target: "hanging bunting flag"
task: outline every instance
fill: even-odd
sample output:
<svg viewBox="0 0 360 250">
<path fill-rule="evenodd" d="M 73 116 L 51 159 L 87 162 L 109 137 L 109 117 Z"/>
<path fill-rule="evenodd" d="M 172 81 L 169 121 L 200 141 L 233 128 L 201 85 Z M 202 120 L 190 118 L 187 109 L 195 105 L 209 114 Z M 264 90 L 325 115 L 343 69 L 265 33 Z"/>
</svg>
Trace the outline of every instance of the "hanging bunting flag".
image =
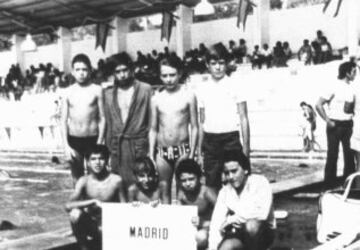
<svg viewBox="0 0 360 250">
<path fill-rule="evenodd" d="M 337 4 L 335 12 L 333 17 L 336 17 L 339 13 L 341 6 L 343 0 L 337 0 Z M 324 14 L 327 10 L 332 0 L 326 0 L 325 4 L 324 5 L 323 12 Z"/>
<path fill-rule="evenodd" d="M 174 21 L 174 16 L 172 13 L 165 11 L 162 14 L 161 34 L 161 40 L 166 39 L 169 43 L 170 41 L 170 39 L 173 25 Z"/>
<path fill-rule="evenodd" d="M 237 26 L 239 29 L 241 22 L 243 26 L 244 31 L 248 14 L 252 12 L 253 11 L 253 7 L 257 7 L 256 6 L 251 0 L 240 0 L 238 5 L 237 20 Z"/>
<path fill-rule="evenodd" d="M 96 42 L 95 49 L 100 46 L 105 53 L 106 46 L 106 43 L 109 31 L 110 31 L 110 28 L 114 28 L 107 22 L 98 22 L 96 25 Z"/>
</svg>

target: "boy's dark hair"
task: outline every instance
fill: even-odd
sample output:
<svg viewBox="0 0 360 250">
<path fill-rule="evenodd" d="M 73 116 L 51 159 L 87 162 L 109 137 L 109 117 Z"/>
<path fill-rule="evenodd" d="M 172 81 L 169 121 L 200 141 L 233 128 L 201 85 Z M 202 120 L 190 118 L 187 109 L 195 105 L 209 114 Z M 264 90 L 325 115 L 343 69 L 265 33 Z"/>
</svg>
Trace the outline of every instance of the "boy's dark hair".
<svg viewBox="0 0 360 250">
<path fill-rule="evenodd" d="M 106 161 L 108 161 L 110 153 L 107 147 L 108 146 L 97 144 L 96 144 L 88 150 L 85 154 L 85 158 L 88 160 L 92 154 L 100 154 L 104 157 Z"/>
<path fill-rule="evenodd" d="M 175 175 L 177 180 L 179 180 L 182 173 L 189 173 L 194 174 L 199 178 L 201 177 L 202 173 L 201 167 L 200 166 L 197 162 L 192 159 L 185 159 L 181 161 L 180 161 L 175 171 Z"/>
<path fill-rule="evenodd" d="M 238 162 L 240 166 L 250 174 L 251 171 L 250 164 L 248 157 L 246 157 L 242 151 L 236 150 L 227 150 L 229 151 L 224 151 L 223 156 L 223 162 L 224 164 L 228 162 Z"/>
<path fill-rule="evenodd" d="M 72 67 L 73 67 L 75 63 L 79 62 L 83 63 L 87 66 L 90 71 L 92 67 L 91 66 L 91 62 L 88 56 L 84 54 L 78 54 L 73 58 L 72 63 Z"/>
<path fill-rule="evenodd" d="M 211 59 L 212 60 L 220 60 L 222 59 L 226 61 L 227 63 L 229 60 L 229 54 L 230 54 L 226 48 L 222 43 L 216 43 L 218 44 L 214 44 L 209 50 L 206 56 L 206 62 L 209 63 Z"/>
<path fill-rule="evenodd" d="M 338 69 L 338 79 L 341 80 L 345 79 L 347 74 L 350 73 L 351 73 L 352 69 L 356 67 L 356 64 L 354 62 L 348 61 L 349 62 L 345 62 L 341 64 L 340 65 Z"/>
<path fill-rule="evenodd" d="M 305 102 L 303 100 L 300 104 L 300 107 L 309 105 Z"/>
<path fill-rule="evenodd" d="M 154 163 L 150 158 L 146 156 L 147 157 L 141 157 L 137 159 L 136 158 L 134 170 L 133 168 L 134 175 L 139 175 L 137 174 L 145 173 L 151 176 L 158 176 L 158 172 L 156 167 Z"/>
<path fill-rule="evenodd" d="M 115 55 L 111 57 L 111 59 L 113 67 L 112 71 L 114 71 L 119 65 L 123 65 L 127 66 L 132 71 L 134 66 L 133 61 L 129 55 L 125 52 L 121 52 L 121 53 Z"/>
</svg>

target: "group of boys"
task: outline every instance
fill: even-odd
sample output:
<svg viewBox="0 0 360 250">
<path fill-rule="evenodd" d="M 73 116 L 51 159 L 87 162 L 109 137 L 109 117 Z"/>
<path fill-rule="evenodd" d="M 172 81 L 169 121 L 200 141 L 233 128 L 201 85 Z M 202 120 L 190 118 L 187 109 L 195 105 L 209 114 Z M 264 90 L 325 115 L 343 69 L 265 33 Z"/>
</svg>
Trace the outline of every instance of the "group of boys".
<svg viewBox="0 0 360 250">
<path fill-rule="evenodd" d="M 82 249 L 101 248 L 101 224 L 99 209 L 101 202 L 117 202 L 148 203 L 155 206 L 159 203 L 171 204 L 171 182 L 175 173 L 178 188 L 176 198 L 181 205 L 197 205 L 199 218 L 193 223 L 199 228 L 196 238 L 199 249 L 265 249 L 271 244 L 273 233 L 272 195 L 270 185 L 264 177 L 250 174 L 250 133 L 246 100 L 241 87 L 241 82 L 236 77 L 226 75 L 228 56 L 215 46 L 210 51 L 207 57 L 207 64 L 210 75 L 197 88 L 195 93 L 182 84 L 173 84 L 174 72 L 160 72 L 160 77 L 164 85 L 164 90 L 154 93 L 149 85 L 134 79 L 132 59 L 124 52 L 114 59 L 112 86 L 103 89 L 89 80 L 91 65 L 89 58 L 83 54 L 76 55 L 72 62 L 72 74 L 77 82 L 68 88 L 63 98 L 62 131 L 66 155 L 75 185 L 75 189 L 66 208 L 70 215 L 70 219 L 74 233 Z M 205 185 L 201 183 L 203 170 Z"/>
</svg>

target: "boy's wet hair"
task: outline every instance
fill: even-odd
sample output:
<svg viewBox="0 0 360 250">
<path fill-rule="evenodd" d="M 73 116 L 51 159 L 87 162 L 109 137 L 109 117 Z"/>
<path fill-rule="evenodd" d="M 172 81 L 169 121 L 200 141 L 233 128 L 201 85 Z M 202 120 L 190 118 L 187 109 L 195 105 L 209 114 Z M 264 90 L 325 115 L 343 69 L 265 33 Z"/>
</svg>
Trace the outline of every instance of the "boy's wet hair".
<svg viewBox="0 0 360 250">
<path fill-rule="evenodd" d="M 349 61 L 341 64 L 340 65 L 338 69 L 338 79 L 341 80 L 345 79 L 348 73 L 351 73 L 352 69 L 357 67 L 356 63 L 352 62 L 353 61 Z"/>
<path fill-rule="evenodd" d="M 97 144 L 96 144 L 88 150 L 85 154 L 85 158 L 88 160 L 92 154 L 100 154 L 104 157 L 106 161 L 108 161 L 110 153 L 107 147 L 108 146 Z"/>
<path fill-rule="evenodd" d="M 189 173 L 194 174 L 199 178 L 201 177 L 202 173 L 201 167 L 200 166 L 197 162 L 192 159 L 185 159 L 181 161 L 180 161 L 175 171 L 175 175 L 177 180 L 179 180 L 182 173 Z"/>
<path fill-rule="evenodd" d="M 228 162 L 236 162 L 244 169 L 242 170 L 248 171 L 249 175 L 251 171 L 250 162 L 248 158 L 242 151 L 238 150 L 229 150 L 223 152 L 223 161 L 224 165 Z"/>
<path fill-rule="evenodd" d="M 89 58 L 86 54 L 78 54 L 73 58 L 72 63 L 72 67 L 74 67 L 74 64 L 79 62 L 83 63 L 87 66 L 90 71 L 92 67 L 91 64 L 91 62 Z"/>
<path fill-rule="evenodd" d="M 133 168 L 134 175 L 138 175 L 143 173 L 147 174 L 151 176 L 158 176 L 158 172 L 154 162 L 149 157 L 145 156 L 147 157 L 142 157 L 137 159 L 136 158 L 134 170 Z"/>
</svg>

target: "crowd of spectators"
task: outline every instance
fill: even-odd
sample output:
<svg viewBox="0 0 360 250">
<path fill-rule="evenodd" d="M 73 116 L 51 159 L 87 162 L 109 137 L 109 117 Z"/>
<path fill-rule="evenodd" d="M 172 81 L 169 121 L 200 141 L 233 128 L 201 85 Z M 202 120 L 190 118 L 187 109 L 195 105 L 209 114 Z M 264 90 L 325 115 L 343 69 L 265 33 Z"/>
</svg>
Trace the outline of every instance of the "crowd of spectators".
<svg viewBox="0 0 360 250">
<path fill-rule="evenodd" d="M 272 49 L 268 44 L 256 45 L 251 53 L 244 39 L 239 39 L 238 46 L 234 40 L 230 40 L 227 47 L 222 42 L 216 45 L 226 52 L 230 63 L 229 71 L 235 70 L 238 65 L 250 63 L 253 69 L 261 69 L 264 65 L 266 68 L 275 67 L 287 67 L 288 60 L 292 58 L 297 58 L 306 65 L 325 63 L 337 58 L 333 54 L 332 46 L 320 29 L 311 44 L 308 39 L 304 40 L 302 45 L 297 54 L 291 50 L 289 42 L 285 42 L 277 41 Z M 48 91 L 54 91 L 59 87 L 65 87 L 73 83 L 73 79 L 71 74 L 65 74 L 54 67 L 50 62 L 45 65 L 40 63 L 36 69 L 33 65 L 23 75 L 18 64 L 12 65 L 5 79 L 1 79 L 0 90 L 0 95 L 5 98 L 19 100 L 24 92 L 40 93 Z M 198 47 L 186 52 L 182 59 L 174 52 L 170 51 L 166 46 L 163 51 L 152 50 L 151 53 L 146 54 L 141 51 L 137 51 L 137 57 L 135 61 L 135 77 L 140 80 L 148 83 L 152 85 L 157 85 L 161 84 L 159 77 L 159 62 L 164 58 L 172 58 L 178 61 L 183 67 L 184 78 L 192 74 L 204 74 L 207 70 L 205 59 L 209 49 L 201 42 Z M 99 84 L 110 81 L 113 63 L 120 54 L 116 54 L 104 59 L 99 60 L 96 66 L 92 71 L 92 79 Z"/>
</svg>

